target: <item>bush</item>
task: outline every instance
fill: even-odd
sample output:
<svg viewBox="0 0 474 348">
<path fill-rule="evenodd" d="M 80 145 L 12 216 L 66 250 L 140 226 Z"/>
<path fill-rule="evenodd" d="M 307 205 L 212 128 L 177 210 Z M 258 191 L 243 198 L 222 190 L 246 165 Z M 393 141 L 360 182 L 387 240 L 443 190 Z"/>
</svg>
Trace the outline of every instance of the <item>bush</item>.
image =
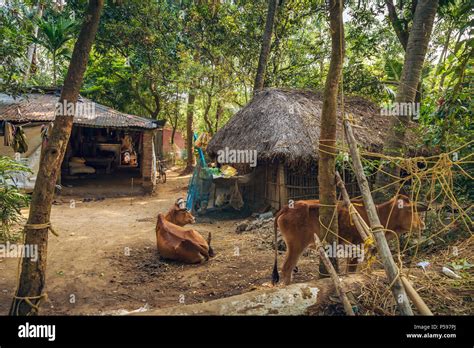
<svg viewBox="0 0 474 348">
<path fill-rule="evenodd" d="M 9 240 L 13 237 L 11 233 L 12 227 L 20 223 L 23 219 L 21 212 L 21 208 L 27 207 L 29 203 L 29 196 L 21 192 L 15 184 L 13 177 L 13 173 L 24 172 L 31 172 L 29 168 L 21 163 L 14 160 L 8 157 L 0 156 L 0 240 Z"/>
</svg>

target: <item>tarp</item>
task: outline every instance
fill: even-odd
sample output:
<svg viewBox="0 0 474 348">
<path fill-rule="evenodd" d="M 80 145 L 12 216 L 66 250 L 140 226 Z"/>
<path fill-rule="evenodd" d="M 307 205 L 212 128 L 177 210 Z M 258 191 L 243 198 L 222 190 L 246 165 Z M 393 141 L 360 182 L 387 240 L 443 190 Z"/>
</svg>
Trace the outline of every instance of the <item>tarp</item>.
<svg viewBox="0 0 474 348">
<path fill-rule="evenodd" d="M 31 173 L 22 172 L 12 173 L 12 182 L 9 183 L 16 185 L 20 190 L 28 193 L 33 191 L 39 169 L 40 160 L 41 152 L 41 146 L 38 146 L 30 155 L 29 157 L 21 158 L 18 160 L 30 168 Z"/>
</svg>

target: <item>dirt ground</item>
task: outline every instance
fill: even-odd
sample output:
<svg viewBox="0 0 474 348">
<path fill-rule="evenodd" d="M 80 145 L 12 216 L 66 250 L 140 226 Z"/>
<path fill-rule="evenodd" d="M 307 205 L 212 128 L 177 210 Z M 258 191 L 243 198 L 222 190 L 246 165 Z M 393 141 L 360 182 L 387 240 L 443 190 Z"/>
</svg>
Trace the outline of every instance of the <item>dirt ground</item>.
<svg viewBox="0 0 474 348">
<path fill-rule="evenodd" d="M 167 184 L 160 184 L 156 193 L 152 196 L 105 198 L 96 200 L 81 196 L 61 197 L 58 205 L 53 205 L 51 222 L 61 236 L 57 237 L 50 234 L 48 253 L 47 285 L 46 289 L 49 299 L 43 304 L 41 313 L 47 315 L 77 315 L 118 314 L 122 310 L 135 310 L 146 305 L 151 309 L 207 301 L 254 290 L 269 282 L 273 263 L 272 247 L 262 240 L 262 236 L 251 231 L 239 234 L 234 231 L 240 220 L 232 219 L 223 221 L 211 218 L 200 219 L 193 227 L 205 236 L 212 231 L 212 244 L 217 256 L 206 263 L 197 265 L 187 265 L 161 259 L 156 251 L 155 224 L 158 212 L 166 212 L 178 197 L 185 197 L 189 176 L 181 177 L 175 172 L 169 172 Z M 17 259 L 0 259 L 0 315 L 7 315 L 17 280 Z M 301 257 L 295 281 L 300 282 L 315 279 L 317 271 L 317 257 L 310 253 Z M 75 205 L 70 204 L 71 199 L 75 200 Z"/>
</svg>

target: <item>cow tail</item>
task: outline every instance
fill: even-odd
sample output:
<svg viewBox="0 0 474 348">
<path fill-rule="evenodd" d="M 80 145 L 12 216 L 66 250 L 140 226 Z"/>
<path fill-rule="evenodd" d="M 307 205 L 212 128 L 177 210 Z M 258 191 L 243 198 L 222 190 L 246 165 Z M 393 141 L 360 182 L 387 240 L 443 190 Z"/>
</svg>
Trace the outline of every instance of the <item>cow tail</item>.
<svg viewBox="0 0 474 348">
<path fill-rule="evenodd" d="M 272 275 L 272 284 L 274 285 L 278 283 L 279 282 L 278 265 L 277 263 L 278 251 L 277 235 L 278 229 L 278 219 L 280 215 L 281 211 L 276 214 L 274 221 L 274 263 Z"/>
<path fill-rule="evenodd" d="M 210 257 L 214 257 L 215 255 L 215 254 L 211 246 L 211 239 L 212 235 L 211 232 L 209 232 L 207 240 L 208 245 L 209 249 L 208 248 L 208 253 Z"/>
</svg>

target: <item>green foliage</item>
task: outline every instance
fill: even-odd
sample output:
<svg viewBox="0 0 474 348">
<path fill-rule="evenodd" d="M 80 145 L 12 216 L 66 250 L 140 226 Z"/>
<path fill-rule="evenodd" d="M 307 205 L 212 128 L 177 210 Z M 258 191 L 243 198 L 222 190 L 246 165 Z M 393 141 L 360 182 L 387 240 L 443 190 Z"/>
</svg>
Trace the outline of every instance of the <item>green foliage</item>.
<svg viewBox="0 0 474 348">
<path fill-rule="evenodd" d="M 57 73 L 58 63 L 65 59 L 69 60 L 72 54 L 71 47 L 67 44 L 77 36 L 78 28 L 78 23 L 66 12 L 56 15 L 51 15 L 47 17 L 41 18 L 36 21 L 36 25 L 38 26 L 38 36 L 31 38 L 33 42 L 45 48 L 52 57 L 53 81 L 53 85 L 57 85 Z"/>
<path fill-rule="evenodd" d="M 180 130 L 185 130 L 188 95 L 195 94 L 193 131 L 214 133 L 240 108 L 250 102 L 266 16 L 267 0 L 213 1 L 187 1 L 112 1 L 106 3 L 81 93 L 99 102 L 126 112 L 156 119 L 166 119 L 169 125 Z M 442 0 L 423 73 L 420 130 L 425 146 L 436 151 L 450 151 L 472 139 L 472 70 L 471 63 L 473 51 L 471 28 L 470 2 L 465 0 Z M 0 7 L 0 89 L 13 93 L 21 86 L 28 45 L 33 41 L 40 44 L 38 70 L 28 81 L 33 84 L 49 83 L 62 80 L 69 52 L 77 32 L 74 17 L 81 18 L 87 1 L 68 1 L 61 12 L 51 3 L 46 1 L 42 18 L 34 18 L 36 1 L 8 1 L 8 6 Z M 380 103 L 394 99 L 403 67 L 404 50 L 389 18 L 386 0 L 359 1 L 345 1 L 345 60 L 343 70 L 343 86 L 345 94 L 356 94 Z M 266 77 L 266 87 L 279 87 L 323 89 L 329 64 L 331 48 L 326 3 L 320 0 L 284 0 L 278 8 Z M 399 28 L 409 30 L 412 24 L 415 0 L 399 0 L 395 2 Z M 461 175 L 454 182 L 458 193 L 467 196 L 472 190 L 470 180 Z M 472 147 L 467 147 L 459 154 L 460 158 L 472 152 Z M 37 23 L 39 32 L 38 38 L 33 40 L 33 28 Z M 372 173 L 374 164 L 365 163 L 367 173 Z M 465 169 L 472 171 L 468 164 Z"/>
<path fill-rule="evenodd" d="M 14 225 L 20 223 L 22 220 L 20 209 L 28 206 L 29 202 L 29 196 L 20 192 L 16 185 L 14 183 L 12 174 L 20 172 L 30 172 L 29 168 L 22 164 L 6 156 L 0 156 L 0 240 L 7 240 L 11 238 L 11 230 Z"/>
<path fill-rule="evenodd" d="M 468 270 L 473 267 L 474 267 L 474 265 L 470 263 L 467 259 L 463 258 L 464 259 L 459 259 L 449 263 L 448 264 L 453 270 L 457 271 L 461 271 Z"/>
<path fill-rule="evenodd" d="M 28 17 L 28 11 L 26 6 L 20 1 L 12 1 L 7 5 L 0 6 L 0 90 L 1 90 L 13 95 L 18 94 L 23 85 L 23 77 L 26 60 L 26 48 L 30 40 L 28 32 L 31 28 L 31 23 Z"/>
</svg>

